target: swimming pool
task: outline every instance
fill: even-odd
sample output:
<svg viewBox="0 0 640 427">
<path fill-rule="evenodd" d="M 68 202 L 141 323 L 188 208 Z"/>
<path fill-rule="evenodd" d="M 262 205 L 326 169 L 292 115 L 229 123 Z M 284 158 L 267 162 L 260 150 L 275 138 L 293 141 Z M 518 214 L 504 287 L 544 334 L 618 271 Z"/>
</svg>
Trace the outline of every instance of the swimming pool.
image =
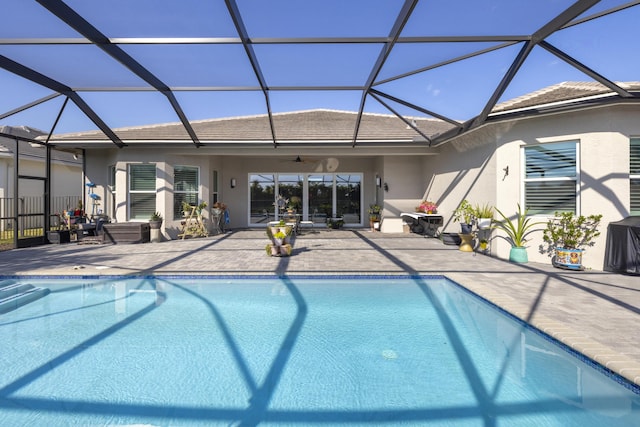
<svg viewBox="0 0 640 427">
<path fill-rule="evenodd" d="M 506 426 L 638 426 L 640 422 L 640 393 L 635 386 L 594 367 L 592 362 L 556 345 L 550 338 L 511 318 L 457 285 L 442 277 L 297 277 L 207 278 L 151 277 L 129 278 L 94 277 L 20 280 L 51 289 L 50 295 L 1 316 L 0 425 L 209 425 L 353 425 Z"/>
</svg>

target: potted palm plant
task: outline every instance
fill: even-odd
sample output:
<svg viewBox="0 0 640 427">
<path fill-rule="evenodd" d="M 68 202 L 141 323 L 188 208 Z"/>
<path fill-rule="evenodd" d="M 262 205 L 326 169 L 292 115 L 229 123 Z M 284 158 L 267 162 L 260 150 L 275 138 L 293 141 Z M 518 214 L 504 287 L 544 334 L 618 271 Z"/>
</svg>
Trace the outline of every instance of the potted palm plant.
<svg viewBox="0 0 640 427">
<path fill-rule="evenodd" d="M 518 204 L 515 220 L 510 219 L 497 208 L 495 209 L 502 219 L 497 221 L 493 221 L 494 226 L 501 230 L 507 235 L 506 239 L 511 244 L 511 248 L 509 257 L 509 261 L 520 263 L 524 263 L 528 262 L 528 257 L 525 244 L 529 235 L 534 232 L 542 230 L 533 227 L 544 223 L 542 222 L 532 222 L 531 218 L 527 216 L 528 208 L 523 213 L 520 204 Z"/>
<path fill-rule="evenodd" d="M 552 258 L 552 264 L 557 267 L 575 270 L 582 270 L 582 255 L 585 247 L 592 246 L 595 244 L 595 240 L 600 234 L 598 228 L 602 215 L 598 214 L 586 216 L 581 215 L 577 216 L 572 212 L 556 212 L 553 218 L 549 219 L 543 235 L 544 242 L 548 245 L 547 248 L 541 247 L 542 252 L 547 252 Z"/>
<path fill-rule="evenodd" d="M 150 225 L 150 229 L 160 229 L 162 225 L 163 220 L 163 216 L 158 212 L 154 212 L 150 217 L 149 223 Z"/>
</svg>

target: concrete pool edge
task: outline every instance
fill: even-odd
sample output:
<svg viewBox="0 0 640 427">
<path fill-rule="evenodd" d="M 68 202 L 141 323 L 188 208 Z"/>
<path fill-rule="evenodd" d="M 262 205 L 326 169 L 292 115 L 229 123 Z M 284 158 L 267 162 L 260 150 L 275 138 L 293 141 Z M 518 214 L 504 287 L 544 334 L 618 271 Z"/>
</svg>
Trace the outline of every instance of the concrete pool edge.
<svg viewBox="0 0 640 427">
<path fill-rule="evenodd" d="M 625 355 L 618 352 L 590 337 L 542 314 L 536 314 L 530 318 L 531 307 L 521 303 L 508 296 L 499 294 L 492 289 L 458 281 L 445 276 L 463 288 L 510 314 L 521 321 L 535 328 L 607 370 L 625 379 L 635 386 L 640 387 L 640 363 Z"/>
</svg>

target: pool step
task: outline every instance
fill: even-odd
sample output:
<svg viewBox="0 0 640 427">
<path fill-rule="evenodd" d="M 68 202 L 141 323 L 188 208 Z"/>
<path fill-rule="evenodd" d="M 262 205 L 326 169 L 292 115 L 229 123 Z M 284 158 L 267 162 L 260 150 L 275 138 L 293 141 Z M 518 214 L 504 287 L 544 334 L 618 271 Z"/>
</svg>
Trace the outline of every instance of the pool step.
<svg viewBox="0 0 640 427">
<path fill-rule="evenodd" d="M 31 284 L 11 283 L 0 283 L 0 314 L 2 314 L 16 309 L 20 307 L 45 296 L 49 294 L 50 290 L 46 288 L 37 287 Z"/>
</svg>

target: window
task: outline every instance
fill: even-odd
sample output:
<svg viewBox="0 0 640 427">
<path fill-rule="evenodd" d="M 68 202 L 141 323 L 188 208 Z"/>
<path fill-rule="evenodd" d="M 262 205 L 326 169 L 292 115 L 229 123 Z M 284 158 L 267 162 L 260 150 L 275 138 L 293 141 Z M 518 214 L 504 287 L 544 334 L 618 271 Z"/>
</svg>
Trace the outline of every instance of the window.
<svg viewBox="0 0 640 427">
<path fill-rule="evenodd" d="M 212 171 L 213 182 L 212 189 L 213 189 L 211 201 L 213 205 L 219 201 L 219 188 L 218 173 L 217 169 Z"/>
<path fill-rule="evenodd" d="M 199 171 L 197 167 L 187 166 L 175 166 L 174 171 L 174 200 L 173 211 L 174 219 L 180 219 L 182 216 L 182 203 L 185 202 L 193 206 L 198 205 L 199 175 Z"/>
<path fill-rule="evenodd" d="M 525 205 L 530 214 L 546 214 L 551 215 L 556 212 L 572 212 L 577 213 L 577 163 L 577 142 L 569 141 L 570 142 L 552 143 L 524 147 L 525 159 L 525 177 L 524 181 Z"/>
<path fill-rule="evenodd" d="M 156 209 L 156 168 L 155 164 L 129 164 L 129 219 L 134 220 L 148 220 Z"/>
<path fill-rule="evenodd" d="M 640 138 L 631 138 L 630 143 L 630 215 L 640 215 Z"/>
</svg>

